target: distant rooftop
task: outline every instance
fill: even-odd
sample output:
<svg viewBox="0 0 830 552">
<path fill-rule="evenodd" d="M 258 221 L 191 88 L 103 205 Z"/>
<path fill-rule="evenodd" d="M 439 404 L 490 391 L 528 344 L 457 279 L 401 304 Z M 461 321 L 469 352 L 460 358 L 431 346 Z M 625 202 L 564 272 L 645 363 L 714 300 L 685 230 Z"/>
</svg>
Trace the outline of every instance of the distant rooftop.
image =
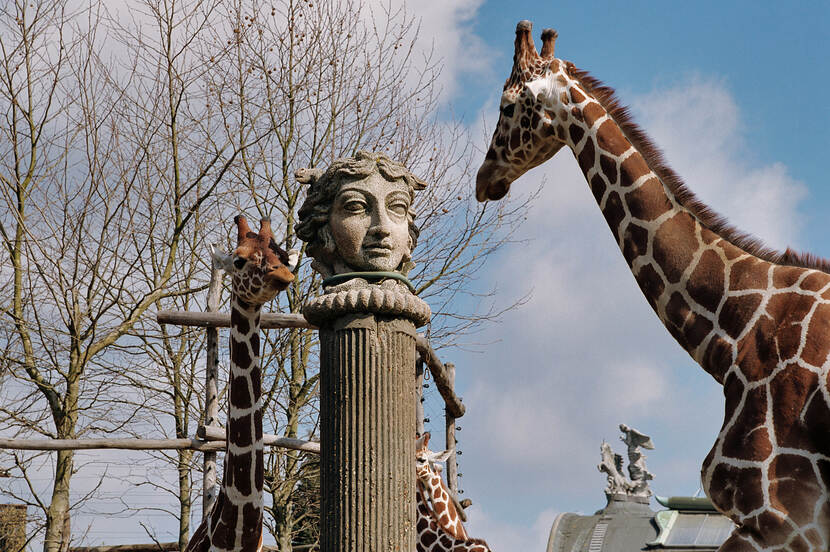
<svg viewBox="0 0 830 552">
<path fill-rule="evenodd" d="M 654 448 L 649 437 L 622 424 L 623 440 L 628 446 L 629 465 L 630 480 L 622 474 L 622 456 L 612 452 L 610 445 L 603 443 L 601 448 L 602 462 L 597 468 L 607 474 L 606 507 L 589 516 L 570 513 L 560 514 L 553 522 L 546 552 L 631 552 L 640 550 L 689 551 L 716 551 L 734 529 L 734 523 L 716 511 L 708 498 L 688 497 L 656 497 L 656 502 L 667 509 L 655 511 L 650 508 L 651 491 L 647 482 L 654 476 L 645 469 L 645 456 L 639 451 L 639 447 Z"/>
</svg>

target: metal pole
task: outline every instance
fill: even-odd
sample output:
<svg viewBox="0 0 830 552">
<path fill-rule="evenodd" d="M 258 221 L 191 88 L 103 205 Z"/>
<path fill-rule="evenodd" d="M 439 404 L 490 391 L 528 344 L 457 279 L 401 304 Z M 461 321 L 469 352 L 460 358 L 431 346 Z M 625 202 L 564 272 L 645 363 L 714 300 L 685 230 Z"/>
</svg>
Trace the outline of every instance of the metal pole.
<svg viewBox="0 0 830 552">
<path fill-rule="evenodd" d="M 425 432 L 424 421 L 423 390 L 424 368 L 424 362 L 420 357 L 416 362 L 415 367 L 416 379 L 415 383 L 416 401 L 416 430 L 419 436 Z"/>
</svg>

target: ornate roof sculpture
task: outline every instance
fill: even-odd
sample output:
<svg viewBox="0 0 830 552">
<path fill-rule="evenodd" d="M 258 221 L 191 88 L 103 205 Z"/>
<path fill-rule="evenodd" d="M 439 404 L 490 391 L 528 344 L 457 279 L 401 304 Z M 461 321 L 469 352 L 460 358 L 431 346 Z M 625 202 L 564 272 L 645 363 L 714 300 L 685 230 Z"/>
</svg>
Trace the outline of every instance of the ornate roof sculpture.
<svg viewBox="0 0 830 552">
<path fill-rule="evenodd" d="M 632 499 L 632 501 L 648 503 L 648 499 L 652 496 L 648 481 L 653 479 L 653 474 L 646 469 L 645 462 L 646 457 L 639 448 L 653 450 L 654 446 L 650 437 L 624 424 L 620 424 L 619 428 L 623 434 L 620 438 L 627 446 L 629 464 L 628 468 L 629 478 L 623 474 L 623 460 L 621 455 L 614 453 L 610 445 L 604 441 L 601 445 L 602 462 L 597 466 L 600 471 L 606 473 L 608 483 L 605 492 L 609 499 L 616 496 L 618 500 Z"/>
<path fill-rule="evenodd" d="M 653 450 L 655 446 L 649 436 L 624 424 L 620 424 L 621 440 L 627 445 L 628 475 L 625 474 L 623 456 L 614 452 L 610 444 L 603 442 L 601 446 L 601 461 L 598 470 L 606 475 L 607 483 L 605 490 L 607 505 L 593 515 L 581 515 L 573 513 L 561 513 L 552 525 L 546 552 L 629 552 L 639 550 L 654 550 L 674 552 L 715 552 L 729 535 L 734 526 L 730 520 L 716 511 L 708 498 L 674 497 L 666 498 L 656 497 L 657 502 L 667 509 L 654 512 L 650 506 L 651 490 L 648 482 L 655 477 L 646 468 L 644 455 L 640 449 Z"/>
</svg>

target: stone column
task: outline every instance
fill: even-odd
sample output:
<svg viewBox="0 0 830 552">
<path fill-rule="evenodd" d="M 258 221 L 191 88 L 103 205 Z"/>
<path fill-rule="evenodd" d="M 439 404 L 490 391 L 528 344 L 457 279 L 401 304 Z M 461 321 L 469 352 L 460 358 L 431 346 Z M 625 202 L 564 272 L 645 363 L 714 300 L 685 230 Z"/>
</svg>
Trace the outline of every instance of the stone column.
<svg viewBox="0 0 830 552">
<path fill-rule="evenodd" d="M 358 151 L 354 157 L 335 160 L 329 168 L 300 169 L 295 176 L 310 187 L 298 213 L 297 236 L 307 242 L 306 253 L 314 259 L 311 265 L 323 278 L 323 294 L 303 306 L 304 317 L 320 328 L 321 552 L 414 552 L 416 515 L 415 504 L 415 329 L 430 321 L 430 308 L 412 292 L 416 289 L 406 277 L 413 267 L 412 254 L 419 236 L 413 205 L 416 191 L 425 189 L 427 183 L 382 153 Z"/>
<path fill-rule="evenodd" d="M 413 383 L 414 377 L 416 327 L 429 322 L 430 308 L 398 281 L 388 280 L 380 284 L 371 284 L 361 278 L 331 288 L 305 306 L 303 313 L 310 322 L 320 327 L 321 506 L 321 552 L 409 552 L 415 550 L 415 470 L 416 395 Z"/>
</svg>

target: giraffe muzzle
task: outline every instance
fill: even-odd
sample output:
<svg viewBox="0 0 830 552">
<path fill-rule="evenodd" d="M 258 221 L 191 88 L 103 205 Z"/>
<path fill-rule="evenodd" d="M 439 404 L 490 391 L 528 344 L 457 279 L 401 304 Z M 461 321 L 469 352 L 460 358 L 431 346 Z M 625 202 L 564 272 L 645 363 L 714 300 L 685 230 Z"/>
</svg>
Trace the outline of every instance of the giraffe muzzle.
<svg viewBox="0 0 830 552">
<path fill-rule="evenodd" d="M 493 173 L 497 169 L 491 161 L 485 160 L 477 173 L 476 182 L 476 198 L 480 203 L 489 200 L 498 200 L 504 197 L 509 190 L 512 180 L 505 177 L 494 177 Z"/>
</svg>

